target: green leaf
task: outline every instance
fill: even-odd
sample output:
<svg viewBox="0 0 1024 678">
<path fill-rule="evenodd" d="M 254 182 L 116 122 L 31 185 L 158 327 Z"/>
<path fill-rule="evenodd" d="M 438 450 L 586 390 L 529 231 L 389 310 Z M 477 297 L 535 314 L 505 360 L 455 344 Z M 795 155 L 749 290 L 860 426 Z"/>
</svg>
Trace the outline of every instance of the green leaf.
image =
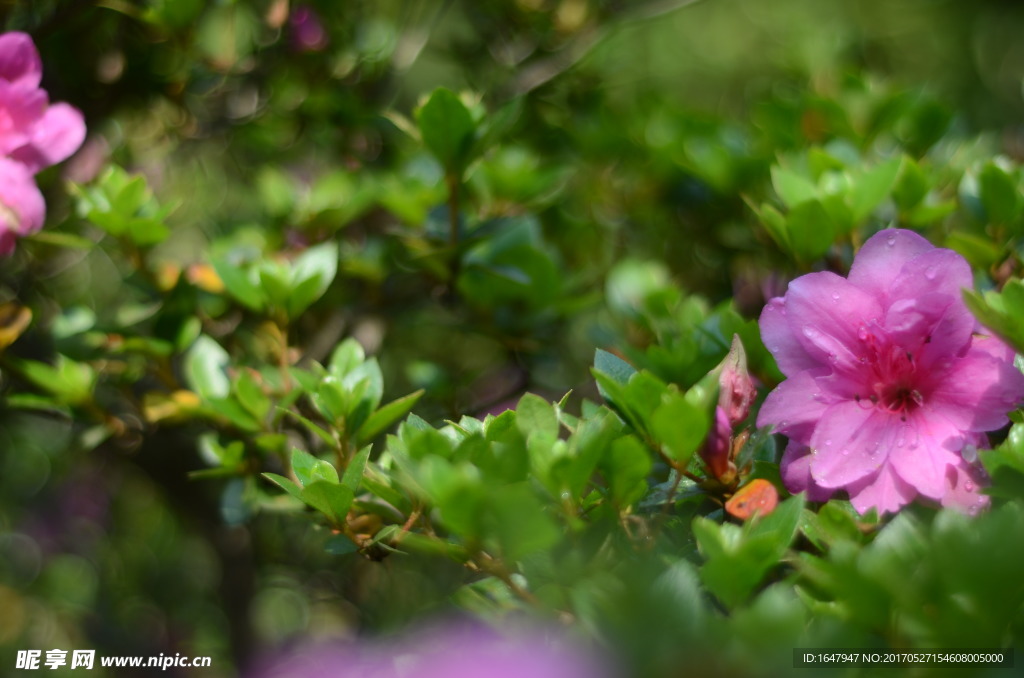
<svg viewBox="0 0 1024 678">
<path fill-rule="evenodd" d="M 259 383 L 249 370 L 240 370 L 234 386 L 235 396 L 240 404 L 258 421 L 262 422 L 271 408 L 270 400 Z"/>
<path fill-rule="evenodd" d="M 772 186 L 785 205 L 791 209 L 805 202 L 816 199 L 818 195 L 818 188 L 811 180 L 801 175 L 774 164 L 771 169 Z"/>
<path fill-rule="evenodd" d="M 346 339 L 338 345 L 332 353 L 328 365 L 328 370 L 339 379 L 343 378 L 365 361 L 365 354 L 364 350 L 357 340 L 351 337 Z"/>
<path fill-rule="evenodd" d="M 640 499 L 647 491 L 647 475 L 651 472 L 652 462 L 646 447 L 633 436 L 623 436 L 613 442 L 603 465 L 613 502 L 621 511 Z"/>
<path fill-rule="evenodd" d="M 371 446 L 367 445 L 357 452 L 348 463 L 346 467 L 340 482 L 343 486 L 347 487 L 354 493 L 358 491 L 368 460 L 371 450 Z"/>
<path fill-rule="evenodd" d="M 892 189 L 901 166 L 902 158 L 893 158 L 885 162 L 853 176 L 853 187 L 849 194 L 850 204 L 855 222 L 860 222 L 870 215 L 874 209 L 886 199 Z"/>
<path fill-rule="evenodd" d="M 516 408 L 516 423 L 523 435 L 528 439 L 537 436 L 552 442 L 558 437 L 559 427 L 558 419 L 554 406 L 539 396 L 528 392 L 520 400 Z"/>
<path fill-rule="evenodd" d="M 445 88 L 438 88 L 416 112 L 416 119 L 424 143 L 430 151 L 440 162 L 448 174 L 460 177 L 469 159 L 469 155 L 475 136 L 475 125 L 471 113 L 455 93 Z"/>
<path fill-rule="evenodd" d="M 223 283 L 227 292 L 236 300 L 250 309 L 256 311 L 262 310 L 266 302 L 266 297 L 260 285 L 251 279 L 248 269 L 232 263 L 225 258 L 214 258 L 210 262 L 218 276 Z"/>
<path fill-rule="evenodd" d="M 316 481 L 323 481 L 337 484 L 339 479 L 337 472 L 333 465 L 314 456 L 298 448 L 293 448 L 291 459 L 292 469 L 303 488 Z"/>
<path fill-rule="evenodd" d="M 183 366 L 185 380 L 189 387 L 205 400 L 228 397 L 231 387 L 226 371 L 229 360 L 228 352 L 213 339 L 206 335 L 200 335 L 184 357 Z"/>
<path fill-rule="evenodd" d="M 265 478 L 283 489 L 289 494 L 298 500 L 305 502 L 302 493 L 302 488 L 289 479 L 277 474 L 267 472 L 260 474 Z"/>
<path fill-rule="evenodd" d="M 1013 223 L 1019 218 L 1021 210 L 1021 197 L 1016 178 L 994 162 L 987 162 L 978 175 L 979 195 L 989 223 L 999 225 L 1008 225 Z"/>
<path fill-rule="evenodd" d="M 554 546 L 561 538 L 561 532 L 553 520 L 549 517 L 528 483 L 516 483 L 497 488 L 493 492 L 491 498 L 491 516 L 487 527 L 496 537 L 505 558 L 513 562 L 527 556 Z"/>
<path fill-rule="evenodd" d="M 354 494 L 350 488 L 334 482 L 318 479 L 313 481 L 302 489 L 302 500 L 309 505 L 327 516 L 331 522 L 337 525 L 343 525 L 354 498 Z"/>
<path fill-rule="evenodd" d="M 653 413 L 650 420 L 651 434 L 664 445 L 669 456 L 682 466 L 686 465 L 707 436 L 711 423 L 709 415 L 705 408 L 690 402 L 680 393 L 669 393 L 664 396 L 661 404 Z"/>
<path fill-rule="evenodd" d="M 277 411 L 289 416 L 297 420 L 309 431 L 315 435 L 328 445 L 333 448 L 337 443 L 330 433 L 299 413 L 285 408 L 278 407 Z"/>
<path fill-rule="evenodd" d="M 1012 345 L 1017 352 L 1024 353 L 1024 282 L 1018 279 L 1011 279 L 1004 286 L 1001 292 L 988 291 L 983 295 L 967 288 L 963 292 L 965 304 L 982 324 Z"/>
<path fill-rule="evenodd" d="M 788 239 L 791 244 L 793 253 L 802 261 L 812 261 L 824 255 L 830 249 L 837 234 L 833 219 L 821 202 L 814 200 L 801 203 L 791 210 L 786 219 L 788 234 Z"/>
<path fill-rule="evenodd" d="M 931 186 L 927 175 L 918 163 L 908 156 L 904 155 L 901 162 L 900 170 L 892 189 L 892 193 L 894 200 L 900 209 L 906 211 L 920 204 L 930 190 Z"/>
<path fill-rule="evenodd" d="M 424 394 L 424 389 L 415 392 L 397 399 L 374 411 L 362 424 L 356 434 L 356 439 L 360 445 L 369 441 L 382 433 L 409 412 Z"/>
<path fill-rule="evenodd" d="M 624 385 L 628 383 L 630 379 L 637 371 L 634 367 L 617 356 L 601 349 L 596 349 L 594 361 L 594 369 L 609 376 L 618 383 Z"/>
<path fill-rule="evenodd" d="M 292 288 L 286 307 L 289 317 L 296 318 L 325 293 L 336 276 L 339 254 L 338 245 L 332 241 L 305 250 L 292 264 Z"/>
</svg>

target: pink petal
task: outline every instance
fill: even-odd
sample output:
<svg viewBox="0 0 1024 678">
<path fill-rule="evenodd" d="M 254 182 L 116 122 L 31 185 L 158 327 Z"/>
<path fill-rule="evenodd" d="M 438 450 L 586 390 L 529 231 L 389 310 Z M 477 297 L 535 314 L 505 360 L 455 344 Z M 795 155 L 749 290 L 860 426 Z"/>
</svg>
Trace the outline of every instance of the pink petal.
<svg viewBox="0 0 1024 678">
<path fill-rule="evenodd" d="M 1008 423 L 1007 412 L 1017 407 L 1024 399 L 1024 375 L 1011 363 L 993 358 L 986 348 L 972 347 L 968 354 L 954 361 L 945 377 L 937 382 L 928 394 L 926 405 L 932 411 L 940 415 L 962 431 L 990 431 L 1000 428 Z"/>
<path fill-rule="evenodd" d="M 784 452 L 780 467 L 783 482 L 787 490 L 794 494 L 805 491 L 808 501 L 827 501 L 836 491 L 820 487 L 811 476 L 810 467 L 812 456 L 810 448 L 790 439 Z"/>
<path fill-rule="evenodd" d="M 989 482 L 982 468 L 961 462 L 956 466 L 950 466 L 947 472 L 947 490 L 942 499 L 942 505 L 973 515 L 988 507 L 991 499 L 979 492 Z"/>
<path fill-rule="evenodd" d="M 935 249 L 926 239 L 911 231 L 896 229 L 888 229 L 879 232 L 866 241 L 857 254 L 852 265 L 848 279 L 851 283 L 873 295 L 877 299 L 882 300 L 886 298 L 890 287 L 896 279 L 905 263 L 922 253 Z"/>
<path fill-rule="evenodd" d="M 875 473 L 885 462 L 890 450 L 894 448 L 900 427 L 898 417 L 862 403 L 842 402 L 831 406 L 821 418 L 811 438 L 810 445 L 816 452 L 811 462 L 812 477 L 821 487 L 839 489 Z"/>
<path fill-rule="evenodd" d="M 23 87 L 36 88 L 41 81 L 42 67 L 38 52 L 30 36 L 21 32 L 9 32 L 0 35 L 0 79 Z"/>
<path fill-rule="evenodd" d="M 960 299 L 962 289 L 973 287 L 973 278 L 969 264 L 962 256 L 951 250 L 934 248 L 905 262 L 894 279 L 888 292 L 889 299 L 916 299 L 926 294 L 939 293 Z"/>
<path fill-rule="evenodd" d="M 960 462 L 959 452 L 964 443 L 962 432 L 942 417 L 924 410 L 918 410 L 908 416 L 905 425 L 900 427 L 894 446 L 889 455 L 889 463 L 898 476 L 922 494 L 933 499 L 939 499 L 946 493 L 946 474 L 949 467 Z"/>
<path fill-rule="evenodd" d="M 851 503 L 858 512 L 862 514 L 874 507 L 881 514 L 895 512 L 915 498 L 916 494 L 914 488 L 904 481 L 893 471 L 889 465 L 884 465 L 877 474 L 847 489 L 851 496 Z"/>
<path fill-rule="evenodd" d="M 8 254 L 13 250 L 15 236 L 29 234 L 37 231 L 42 227 L 45 217 L 45 203 L 31 173 L 22 165 L 10 160 L 0 158 L 0 253 Z"/>
<path fill-rule="evenodd" d="M 980 334 L 975 334 L 972 341 L 971 348 L 981 351 L 990 355 L 998 360 L 1012 363 L 1016 355 L 1014 349 L 1000 339 L 996 337 L 986 328 L 981 327 Z"/>
<path fill-rule="evenodd" d="M 797 338 L 787 319 L 784 298 L 774 298 L 767 303 L 762 312 L 759 322 L 763 342 L 775 358 L 780 370 L 787 376 L 791 376 L 800 371 L 823 366 L 809 355 Z"/>
<path fill-rule="evenodd" d="M 804 371 L 784 381 L 769 393 L 758 414 L 757 427 L 774 426 L 774 431 L 798 438 L 797 432 L 802 429 L 808 437 L 800 440 L 804 443 L 809 442 L 809 435 L 814 426 L 836 400 L 819 387 L 812 372 Z"/>
<path fill-rule="evenodd" d="M 901 299 L 891 306 L 886 316 L 885 324 L 888 335 L 896 344 L 912 354 L 916 363 L 923 370 L 944 369 L 952 359 L 966 352 L 970 345 L 975 323 L 973 317 L 965 307 L 960 297 L 938 293 L 924 294 L 915 299 Z"/>
<path fill-rule="evenodd" d="M 864 348 L 858 334 L 861 327 L 875 323 L 883 316 L 881 306 L 874 297 L 830 271 L 804 275 L 791 282 L 785 300 L 788 323 L 807 353 L 822 364 L 832 363 L 843 370 L 857 370 Z"/>
<path fill-rule="evenodd" d="M 31 141 L 32 132 L 36 123 L 45 112 L 48 100 L 44 90 L 18 88 L 0 79 L 0 112 L 4 112 L 0 119 L 0 155 L 8 155 L 13 151 Z"/>
<path fill-rule="evenodd" d="M 64 103 L 58 103 L 49 107 L 34 126 L 29 144 L 15 151 L 11 156 L 35 172 L 62 161 L 75 152 L 83 143 L 86 132 L 83 116 L 76 108 Z"/>
</svg>

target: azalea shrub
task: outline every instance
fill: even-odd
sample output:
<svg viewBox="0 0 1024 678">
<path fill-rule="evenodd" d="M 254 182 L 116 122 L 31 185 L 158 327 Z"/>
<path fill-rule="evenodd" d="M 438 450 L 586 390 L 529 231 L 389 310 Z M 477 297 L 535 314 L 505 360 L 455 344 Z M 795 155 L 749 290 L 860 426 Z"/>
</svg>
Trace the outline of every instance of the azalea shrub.
<svg viewBox="0 0 1024 678">
<path fill-rule="evenodd" d="M 911 4 L 918 19 L 906 29 L 948 37 L 918 46 L 938 70 L 929 72 L 856 10 L 802 2 L 618 3 L 591 0 L 422 3 L 244 2 L 46 3 L 8 2 L 0 44 L 0 638 L 3 672 L 27 672 L 25 650 L 95 650 L 98 656 L 210 657 L 209 667 L 172 667 L 166 675 L 263 678 L 527 676 L 567 678 L 798 675 L 1006 675 L 1024 642 L 1024 417 L 1024 174 L 1021 169 L 1019 81 L 1007 84 L 1020 17 L 998 2 L 958 9 L 879 0 L 868 5 L 898 23 Z M 950 668 L 946 659 L 863 667 L 850 652 L 1001 656 L 1004 660 Z M 774 44 L 785 30 L 794 49 L 739 49 Z M 954 46 L 971 43 L 977 60 L 967 64 Z M 127 675 L 97 661 L 96 675 Z"/>
</svg>

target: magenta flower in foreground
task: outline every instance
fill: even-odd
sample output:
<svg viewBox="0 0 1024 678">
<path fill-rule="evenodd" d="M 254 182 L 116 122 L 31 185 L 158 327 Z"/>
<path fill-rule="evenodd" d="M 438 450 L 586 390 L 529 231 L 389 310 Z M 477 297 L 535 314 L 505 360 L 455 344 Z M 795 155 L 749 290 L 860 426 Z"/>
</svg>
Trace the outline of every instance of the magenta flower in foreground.
<svg viewBox="0 0 1024 678">
<path fill-rule="evenodd" d="M 324 646 L 313 648 L 286 658 L 257 673 L 258 678 L 599 678 L 609 678 L 611 672 L 595 658 L 584 653 L 560 635 L 522 634 L 505 637 L 484 628 L 467 627 L 463 628 L 443 628 L 374 645 Z"/>
<path fill-rule="evenodd" d="M 5 184 L 0 190 L 0 255 L 12 251 L 17 236 L 29 234 L 41 228 L 45 214 L 45 206 L 32 178 L 35 173 L 68 157 L 83 143 L 86 128 L 81 113 L 69 105 L 61 103 L 50 105 L 47 92 L 39 87 L 43 70 L 39 55 L 30 37 L 20 31 L 0 34 L 0 162 L 0 179 Z M 12 168 L 14 164 L 20 165 L 22 172 Z"/>
<path fill-rule="evenodd" d="M 974 513 L 988 501 L 978 490 L 985 477 L 972 452 L 987 442 L 983 433 L 1006 425 L 1008 413 L 1024 399 L 1024 376 L 1013 366 L 1013 352 L 999 340 L 977 333 L 980 328 L 962 300 L 961 290 L 972 286 L 971 268 L 961 256 L 950 250 L 936 248 L 916 233 L 904 230 L 885 230 L 870 238 L 857 254 L 847 280 L 831 272 L 810 273 L 791 282 L 785 296 L 771 300 L 759 318 L 763 339 L 787 379 L 769 394 L 758 416 L 758 426 L 771 426 L 791 439 L 782 460 L 782 477 L 791 492 L 807 491 L 810 499 L 822 500 L 844 489 L 858 511 L 894 512 L 919 496 Z"/>
</svg>

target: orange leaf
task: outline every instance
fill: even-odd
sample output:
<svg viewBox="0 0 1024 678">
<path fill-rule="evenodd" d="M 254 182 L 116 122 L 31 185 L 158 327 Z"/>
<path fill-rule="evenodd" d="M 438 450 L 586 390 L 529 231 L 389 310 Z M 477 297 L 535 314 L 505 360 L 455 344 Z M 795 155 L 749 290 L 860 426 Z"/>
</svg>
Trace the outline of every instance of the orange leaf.
<svg viewBox="0 0 1024 678">
<path fill-rule="evenodd" d="M 731 515 L 742 520 L 747 520 L 756 514 L 764 516 L 772 512 L 778 504 L 778 494 L 774 486 L 767 480 L 758 478 L 753 480 L 738 491 L 726 502 L 725 509 Z"/>
</svg>

